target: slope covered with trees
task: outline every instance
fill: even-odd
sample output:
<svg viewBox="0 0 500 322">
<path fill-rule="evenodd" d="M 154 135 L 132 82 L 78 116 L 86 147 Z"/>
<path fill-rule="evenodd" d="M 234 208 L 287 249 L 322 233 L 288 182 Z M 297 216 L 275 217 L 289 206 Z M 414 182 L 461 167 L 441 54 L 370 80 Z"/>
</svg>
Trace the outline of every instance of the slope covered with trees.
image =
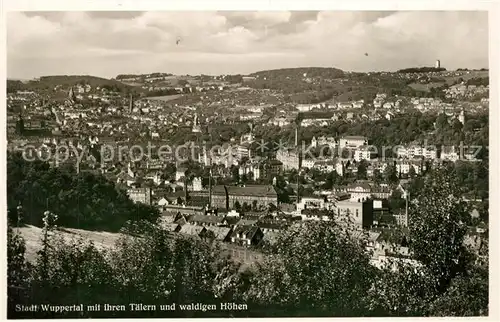
<svg viewBox="0 0 500 322">
<path fill-rule="evenodd" d="M 121 92 L 125 92 L 133 90 L 137 91 L 141 89 L 124 84 L 118 81 L 89 75 L 55 75 L 53 76 L 43 76 L 36 80 L 31 80 L 27 82 L 23 82 L 11 80 L 7 80 L 7 92 L 14 92 L 18 90 L 34 90 L 41 91 L 39 90 L 53 91 L 54 87 L 59 85 L 65 87 L 74 86 L 78 84 L 83 85 L 87 84 L 95 88 L 97 87 L 106 88 L 110 90 Z"/>
<path fill-rule="evenodd" d="M 59 215 L 59 225 L 85 229 L 98 229 L 116 231 L 128 220 L 155 220 L 158 215 L 157 210 L 152 207 L 133 203 L 128 197 L 124 191 L 117 190 L 112 182 L 107 181 L 103 176 L 86 173 L 77 174 L 71 170 L 54 168 L 50 168 L 49 164 L 41 161 L 29 162 L 23 159 L 22 154 L 8 154 L 7 165 L 7 191 L 8 207 L 11 219 L 17 218 L 16 211 L 19 204 L 23 206 L 23 222 L 39 226 L 42 222 L 42 214 L 46 209 Z"/>
</svg>

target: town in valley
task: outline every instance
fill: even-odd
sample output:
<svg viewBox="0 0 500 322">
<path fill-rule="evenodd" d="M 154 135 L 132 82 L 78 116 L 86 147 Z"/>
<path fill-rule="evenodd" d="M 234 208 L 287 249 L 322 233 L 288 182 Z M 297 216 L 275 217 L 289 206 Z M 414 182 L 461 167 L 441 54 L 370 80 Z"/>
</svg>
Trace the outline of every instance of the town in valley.
<svg viewBox="0 0 500 322">
<path fill-rule="evenodd" d="M 302 67 L 267 69 L 249 73 L 181 74 L 162 70 L 141 74 L 122 73 L 109 78 L 90 75 L 42 76 L 28 80 L 7 79 L 7 191 L 9 230 L 9 254 L 23 253 L 23 259 L 9 256 L 9 294 L 16 316 L 43 318 L 57 315 L 33 315 L 33 304 L 61 305 L 107 303 L 105 309 L 82 313 L 95 317 L 167 317 L 171 317 L 266 316 L 266 306 L 277 316 L 374 316 L 487 315 L 488 294 L 489 150 L 489 66 L 447 68 L 447 61 L 436 56 L 423 67 L 410 65 L 390 71 L 355 72 L 333 67 Z M 177 303 L 177 307 L 200 303 L 207 310 L 155 310 L 163 303 Z M 68 304 L 52 302 L 57 298 L 42 290 L 52 288 L 66 291 Z M 367 59 L 371 53 L 361 53 L 359 59 Z M 390 294 L 401 294 L 403 302 Z"/>
</svg>

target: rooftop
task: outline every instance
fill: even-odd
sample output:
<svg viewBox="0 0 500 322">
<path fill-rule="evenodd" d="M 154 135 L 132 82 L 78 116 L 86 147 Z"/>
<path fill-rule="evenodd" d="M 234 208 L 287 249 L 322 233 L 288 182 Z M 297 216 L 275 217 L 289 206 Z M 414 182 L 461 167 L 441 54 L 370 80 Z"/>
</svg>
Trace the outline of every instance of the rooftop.
<svg viewBox="0 0 500 322">
<path fill-rule="evenodd" d="M 278 195 L 275 189 L 272 185 L 247 185 L 242 187 L 236 186 L 228 186 L 227 189 L 229 195 L 234 195 L 262 197 L 264 196 L 275 197 Z"/>
<path fill-rule="evenodd" d="M 367 140 L 367 137 L 363 136 L 344 136 L 340 139 L 355 140 Z"/>
</svg>

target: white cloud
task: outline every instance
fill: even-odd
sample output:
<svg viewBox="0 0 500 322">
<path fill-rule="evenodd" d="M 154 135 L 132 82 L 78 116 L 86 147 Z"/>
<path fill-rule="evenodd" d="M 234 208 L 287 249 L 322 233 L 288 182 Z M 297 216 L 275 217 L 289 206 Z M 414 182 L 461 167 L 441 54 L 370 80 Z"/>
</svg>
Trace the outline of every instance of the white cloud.
<svg viewBox="0 0 500 322">
<path fill-rule="evenodd" d="M 37 76 L 43 73 L 81 73 L 84 66 L 100 75 L 109 76 L 129 72 L 138 68 L 181 73 L 188 70 L 192 73 L 223 72 L 244 73 L 263 68 L 275 68 L 295 66 L 333 66 L 348 70 L 365 70 L 394 69 L 416 65 L 429 65 L 436 59 L 441 59 L 445 67 L 487 67 L 488 53 L 487 12 L 363 12 L 359 11 L 347 12 L 332 11 L 315 13 L 265 12 L 152 12 L 123 14 L 74 12 L 54 13 L 7 13 L 8 73 L 10 77 L 26 77 Z M 48 66 L 54 68 L 54 72 L 48 71 Z M 61 64 L 52 63 L 57 58 Z"/>
</svg>

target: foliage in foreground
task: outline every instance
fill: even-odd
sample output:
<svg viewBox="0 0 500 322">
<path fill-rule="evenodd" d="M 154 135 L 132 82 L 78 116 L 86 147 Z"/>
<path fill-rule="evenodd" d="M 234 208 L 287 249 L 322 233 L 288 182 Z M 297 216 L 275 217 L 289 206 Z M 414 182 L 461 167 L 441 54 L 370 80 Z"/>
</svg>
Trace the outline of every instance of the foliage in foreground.
<svg viewBox="0 0 500 322">
<path fill-rule="evenodd" d="M 218 304 L 222 302 L 247 303 L 247 311 L 206 311 L 107 312 L 66 315 L 65 317 L 182 317 L 263 316 L 471 316 L 488 314 L 488 264 L 476 261 L 476 256 L 464 246 L 465 229 L 460 219 L 469 212 L 456 195 L 456 189 L 444 172 L 437 171 L 427 182 L 416 203 L 411 206 L 409 249 L 419 265 L 406 260 L 396 260 L 380 270 L 371 265 L 365 236 L 353 233 L 342 224 L 333 222 L 303 223 L 295 225 L 281 235 L 265 260 L 254 268 L 245 270 L 225 257 L 220 247 L 208 241 L 185 238 L 176 238 L 161 230 L 149 225 L 142 235 L 123 237 L 111 251 L 97 250 L 93 244 L 79 240 L 68 243 L 56 238 L 51 229 L 35 264 L 31 266 L 24 262 L 24 243 L 18 235 L 9 230 L 8 249 L 9 317 L 32 317 L 31 313 L 15 313 L 13 305 L 38 303 L 65 304 L 94 304 L 98 303 L 121 304 L 135 303 L 154 304 L 189 303 Z M 57 317 L 51 314 L 39 314 L 35 317 Z"/>
</svg>

